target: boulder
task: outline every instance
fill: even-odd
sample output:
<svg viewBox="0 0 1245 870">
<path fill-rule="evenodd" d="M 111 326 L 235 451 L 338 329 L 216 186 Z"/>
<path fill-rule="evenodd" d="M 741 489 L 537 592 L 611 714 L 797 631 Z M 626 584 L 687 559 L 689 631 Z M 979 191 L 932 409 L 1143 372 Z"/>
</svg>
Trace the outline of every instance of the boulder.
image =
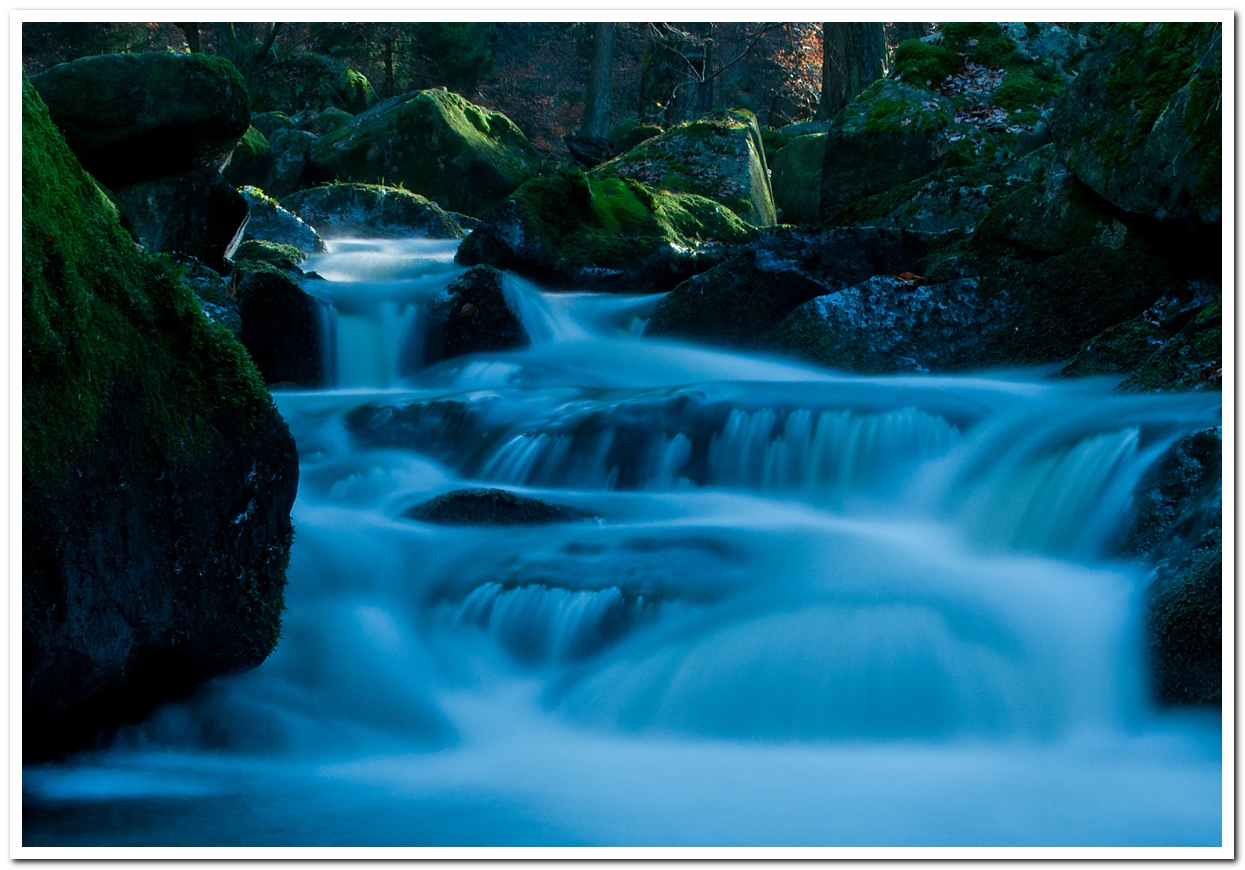
<svg viewBox="0 0 1245 870">
<path fill-rule="evenodd" d="M 1083 62 L 1081 71 L 1050 116 L 1050 130 L 1062 160 L 1081 182 L 1124 211 L 1194 228 L 1221 221 L 1221 25 L 1214 22 L 1168 22 L 1151 24 L 1125 23 L 1113 25 L 1107 38 Z"/>
<path fill-rule="evenodd" d="M 319 139 L 315 134 L 291 127 L 278 130 L 268 139 L 272 160 L 272 166 L 263 188 L 271 196 L 278 199 L 282 198 L 309 184 L 307 180 L 308 168 L 308 154 Z"/>
<path fill-rule="evenodd" d="M 334 107 L 329 107 L 320 112 L 318 116 L 318 133 L 322 135 L 334 132 L 345 127 L 353 120 L 353 115 L 345 110 Z"/>
<path fill-rule="evenodd" d="M 95 743 L 100 732 L 121 723 L 141 720 L 157 703 L 184 696 L 205 679 L 255 666 L 271 652 L 278 637 L 298 475 L 296 446 L 245 350 L 225 329 L 206 320 L 191 291 L 162 260 L 135 249 L 113 207 L 67 146 L 33 87 L 23 80 L 22 97 L 22 678 L 23 756 L 42 759 Z"/>
<path fill-rule="evenodd" d="M 220 169 L 250 124 L 249 94 L 240 73 L 226 60 L 206 54 L 150 53 L 89 56 L 51 68 L 30 79 L 49 108 L 51 117 L 85 167 L 103 184 L 115 187 L 206 169 Z"/>
<path fill-rule="evenodd" d="M 493 267 L 481 265 L 471 268 L 447 287 L 448 298 L 436 305 L 430 314 L 424 345 L 424 364 L 471 353 L 509 350 L 531 345 L 531 338 L 510 306 L 504 292 L 502 273 Z"/>
<path fill-rule="evenodd" d="M 269 263 L 282 270 L 302 275 L 301 264 L 305 262 L 307 255 L 302 251 L 290 245 L 260 240 L 248 240 L 242 242 L 235 252 L 234 259 L 236 263 L 248 261 Z"/>
<path fill-rule="evenodd" d="M 294 128 L 294 124 L 284 112 L 275 111 L 260 113 L 256 113 L 251 115 L 251 125 L 257 129 L 266 139 L 270 139 L 278 130 Z"/>
<path fill-rule="evenodd" d="M 655 190 L 698 194 L 726 206 L 752 226 L 763 227 L 776 225 L 776 217 L 763 144 L 755 116 L 745 110 L 736 110 L 681 124 L 658 136 L 648 139 L 627 153 L 599 167 L 595 172 L 602 176 L 634 179 Z"/>
<path fill-rule="evenodd" d="M 249 218 L 245 229 L 244 240 L 261 240 L 291 246 L 306 254 L 328 251 L 320 234 L 300 217 L 287 210 L 257 187 L 244 187 L 239 191 L 247 203 Z"/>
<path fill-rule="evenodd" d="M 424 197 L 399 188 L 364 184 L 330 184 L 299 191 L 282 199 L 282 206 L 295 214 L 322 234 L 331 238 L 342 237 L 392 238 L 418 237 L 440 239 L 461 239 L 465 235 L 456 220 L 434 203 Z"/>
<path fill-rule="evenodd" d="M 820 188 L 827 133 L 811 133 L 796 137 L 778 151 L 773 160 L 773 172 L 772 181 L 774 202 L 782 223 L 817 223 L 820 218 Z"/>
<path fill-rule="evenodd" d="M 798 306 L 818 296 L 849 287 L 879 273 L 896 273 L 914 269 L 926 250 L 922 237 L 899 232 L 845 228 L 817 233 L 786 230 L 765 234 L 719 265 L 680 284 L 659 303 L 644 333 L 648 336 L 679 336 L 721 344 L 749 347 L 761 346 L 766 333 Z"/>
<path fill-rule="evenodd" d="M 241 321 L 236 300 L 228 279 L 189 255 L 173 255 L 171 259 L 182 281 L 195 295 L 206 318 L 224 327 L 237 339 L 241 333 Z"/>
<path fill-rule="evenodd" d="M 254 104 L 257 108 L 319 111 L 329 107 L 337 107 L 354 115 L 363 111 L 377 102 L 374 90 L 365 75 L 349 67 L 343 60 L 315 53 L 295 53 L 283 58 L 281 62 L 256 75 L 250 84 Z"/>
<path fill-rule="evenodd" d="M 466 238 L 455 256 L 460 265 L 488 264 L 560 286 L 629 292 L 662 292 L 694 273 L 714 266 L 724 256 L 723 244 L 746 241 L 749 228 L 729 209 L 697 195 L 655 192 L 632 179 L 588 175 L 572 170 L 529 181 Z"/>
<path fill-rule="evenodd" d="M 498 489 L 475 488 L 452 491 L 408 509 L 402 516 L 424 522 L 451 525 L 533 525 L 568 522 L 590 518 L 589 514 L 572 507 L 560 505 Z"/>
<path fill-rule="evenodd" d="M 631 117 L 620 122 L 611 129 L 608 138 L 609 148 L 612 155 L 625 154 L 643 142 L 663 133 L 662 127 L 641 122 L 636 117 Z"/>
<path fill-rule="evenodd" d="M 325 379 L 322 344 L 323 303 L 306 292 L 292 276 L 268 263 L 251 261 L 238 264 L 235 288 L 242 325 L 240 338 L 265 381 L 271 384 L 283 383 L 309 387 L 321 386 Z"/>
<path fill-rule="evenodd" d="M 114 188 L 113 192 L 116 203 L 123 212 L 140 243 L 150 251 L 180 252 L 194 256 L 212 268 L 224 273 L 229 270 L 228 259 L 240 241 L 248 218 L 247 201 L 214 169 L 201 169 L 190 173 Z"/>
<path fill-rule="evenodd" d="M 525 181 L 538 173 L 542 162 L 537 151 L 518 128 L 501 113 L 491 113 L 446 90 L 424 90 L 389 99 L 358 115 L 349 125 L 323 137 L 309 152 L 316 180 L 399 185 L 435 201 L 444 208 L 480 216 L 500 204 Z"/>
<path fill-rule="evenodd" d="M 260 186 L 264 184 L 272 170 L 273 158 L 267 137 L 255 127 L 251 126 L 239 141 L 222 173 L 229 182 L 236 187 L 251 185 Z"/>
</svg>

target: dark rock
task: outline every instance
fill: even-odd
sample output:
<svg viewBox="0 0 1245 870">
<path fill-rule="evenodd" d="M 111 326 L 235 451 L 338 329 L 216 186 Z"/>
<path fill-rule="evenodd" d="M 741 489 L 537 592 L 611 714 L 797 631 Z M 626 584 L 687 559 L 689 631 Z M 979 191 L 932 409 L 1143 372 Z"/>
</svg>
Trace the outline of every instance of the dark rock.
<svg viewBox="0 0 1245 870">
<path fill-rule="evenodd" d="M 1125 211 L 1188 226 L 1219 223 L 1221 216 L 1221 25 L 1214 22 L 1170 22 L 1153 24 L 1123 23 L 1113 25 L 1107 38 L 1084 61 L 1082 69 L 1050 117 L 1050 129 L 1061 158 L 1080 181 Z"/>
<path fill-rule="evenodd" d="M 798 306 L 819 296 L 857 284 L 873 275 L 912 271 L 927 249 L 918 235 L 886 230 L 846 228 L 815 233 L 787 230 L 765 234 L 716 267 L 682 283 L 660 302 L 644 333 L 650 336 L 678 336 L 740 346 L 759 346 L 767 332 Z"/>
<path fill-rule="evenodd" d="M 562 138 L 568 151 L 579 165 L 589 168 L 597 166 L 611 156 L 611 143 L 607 137 L 593 137 L 569 134 Z"/>
<path fill-rule="evenodd" d="M 353 121 L 354 116 L 350 112 L 334 107 L 328 107 L 318 114 L 318 134 L 323 135 L 332 133 L 343 128 Z"/>
<path fill-rule="evenodd" d="M 820 191 L 826 139 L 826 133 L 812 133 L 796 137 L 778 151 L 772 162 L 773 169 L 772 182 L 775 205 L 782 223 L 817 223 L 820 218 Z"/>
<path fill-rule="evenodd" d="M 255 666 L 272 651 L 278 636 L 298 469 L 295 445 L 244 349 L 227 331 L 206 322 L 192 293 L 165 261 L 136 250 L 104 195 L 75 159 L 33 88 L 23 81 L 22 155 L 23 305 L 22 574 L 23 756 L 37 760 L 92 744 L 103 729 L 143 718 L 155 704 L 186 695 L 203 679 Z"/>
<path fill-rule="evenodd" d="M 327 251 L 327 246 L 317 231 L 300 217 L 287 210 L 257 187 L 244 187 L 239 191 L 247 202 L 249 216 L 244 235 L 244 240 L 258 240 L 291 246 L 306 254 Z"/>
<path fill-rule="evenodd" d="M 370 83 L 364 74 L 352 69 L 341 59 L 313 52 L 292 52 L 282 57 L 281 62 L 259 72 L 249 83 L 254 105 L 258 108 L 276 108 L 317 113 L 330 106 L 355 114 L 363 111 L 376 102 L 376 96 Z"/>
<path fill-rule="evenodd" d="M 319 139 L 315 134 L 291 127 L 278 130 L 268 139 L 272 160 L 272 166 L 263 188 L 273 198 L 280 199 L 309 184 L 307 179 L 308 167 L 308 153 Z"/>
<path fill-rule="evenodd" d="M 323 303 L 304 291 L 293 277 L 267 263 L 250 262 L 239 264 L 236 291 L 242 324 L 241 340 L 267 383 L 288 383 L 303 386 L 320 386 L 324 380 L 321 325 Z"/>
<path fill-rule="evenodd" d="M 447 211 L 446 213 L 457 222 L 464 232 L 464 233 L 472 231 L 478 227 L 482 222 L 480 219 L 457 212 Z"/>
<path fill-rule="evenodd" d="M 219 170 L 250 124 L 249 96 L 241 75 L 227 60 L 206 54 L 150 53 L 91 56 L 50 68 L 31 80 L 48 106 L 53 120 L 85 167 L 104 184 L 115 187 L 206 169 Z"/>
<path fill-rule="evenodd" d="M 192 291 L 197 299 L 204 314 L 209 320 L 224 327 L 236 338 L 241 334 L 241 322 L 237 303 L 227 278 L 189 255 L 174 255 L 171 260 L 181 272 L 180 278 Z"/>
<path fill-rule="evenodd" d="M 424 362 L 429 363 L 470 353 L 510 350 L 530 345 L 532 340 L 507 301 L 504 293 L 502 273 L 490 266 L 477 266 L 470 269 L 447 287 L 448 298 L 430 313 L 428 329 L 424 345 Z"/>
<path fill-rule="evenodd" d="M 253 185 L 258 186 L 265 184 L 272 170 L 274 160 L 266 136 L 252 125 L 239 141 L 222 173 L 229 182 L 236 187 Z"/>
<path fill-rule="evenodd" d="M 1178 333 L 1160 346 L 1157 351 L 1140 364 L 1129 379 L 1120 385 L 1120 392 L 1177 391 L 1188 390 L 1197 391 L 1222 389 L 1222 361 L 1221 300 L 1217 295 L 1215 300 L 1199 310 Z"/>
<path fill-rule="evenodd" d="M 497 489 L 464 489 L 450 492 L 408 509 L 403 516 L 423 522 L 452 525 L 532 525 L 569 522 L 591 518 L 590 514 L 568 506 L 555 504 Z"/>
<path fill-rule="evenodd" d="M 612 128 L 609 135 L 609 147 L 611 156 L 622 154 L 626 153 L 645 141 L 659 135 L 663 132 L 662 127 L 650 124 L 640 123 L 637 118 L 632 117 L 621 122 Z"/>
<path fill-rule="evenodd" d="M 689 276 L 719 263 L 723 256 L 723 244 L 746 241 L 749 227 L 727 208 L 697 195 L 656 192 L 631 179 L 591 176 L 572 170 L 566 170 L 527 182 L 463 242 L 455 258 L 462 265 L 488 264 L 556 285 L 590 289 L 629 292 L 661 292 Z"/>
<path fill-rule="evenodd" d="M 240 244 L 234 255 L 235 263 L 242 263 L 248 261 L 264 262 L 295 274 L 304 274 L 299 266 L 306 261 L 307 254 L 290 245 L 260 240 L 247 240 Z"/>
<path fill-rule="evenodd" d="M 446 90 L 424 90 L 386 100 L 356 117 L 349 125 L 323 137 L 310 152 L 316 180 L 358 182 L 372 184 L 397 184 L 435 201 L 444 208 L 480 216 L 501 203 L 525 181 L 538 173 L 541 163 L 539 153 L 516 126 L 501 113 L 491 113 Z"/>
<path fill-rule="evenodd" d="M 328 237 L 408 238 L 462 239 L 465 234 L 453 217 L 424 197 L 399 188 L 360 184 L 331 184 L 302 190 L 282 199 L 282 206 Z"/>
<path fill-rule="evenodd" d="M 115 201 L 130 223 L 137 238 L 149 251 L 188 253 L 223 274 L 229 270 L 227 261 L 241 239 L 248 216 L 247 202 L 214 168 L 113 189 Z"/>
<path fill-rule="evenodd" d="M 257 129 L 267 140 L 272 138 L 275 133 L 280 130 L 293 128 L 293 123 L 285 113 L 279 111 L 251 114 L 251 125 Z"/>
</svg>

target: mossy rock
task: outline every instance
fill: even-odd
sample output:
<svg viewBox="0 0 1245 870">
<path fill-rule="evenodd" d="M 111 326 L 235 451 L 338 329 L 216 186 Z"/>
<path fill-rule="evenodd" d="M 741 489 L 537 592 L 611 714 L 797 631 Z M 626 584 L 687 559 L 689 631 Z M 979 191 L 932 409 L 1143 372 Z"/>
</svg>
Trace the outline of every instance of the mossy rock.
<svg viewBox="0 0 1245 870">
<path fill-rule="evenodd" d="M 594 172 L 601 176 L 634 179 L 655 190 L 696 194 L 723 204 L 752 226 L 763 227 L 776 225 L 776 217 L 761 134 L 755 118 L 749 111 L 737 110 L 681 124 L 656 137 L 649 139 L 627 153 L 598 167 Z"/>
<path fill-rule="evenodd" d="M 374 90 L 364 75 L 352 69 L 342 60 L 312 53 L 287 58 L 255 77 L 251 84 L 252 107 L 261 113 L 276 110 L 295 112 L 310 109 L 317 112 L 330 107 L 336 107 L 353 115 L 364 111 L 377 102 Z"/>
<path fill-rule="evenodd" d="M 424 343 L 424 364 L 472 353 L 503 351 L 529 346 L 532 340 L 506 299 L 503 274 L 492 266 L 474 266 L 446 287 L 447 298 L 435 305 L 430 315 Z"/>
<path fill-rule="evenodd" d="M 281 205 L 328 237 L 402 238 L 415 237 L 442 239 L 462 239 L 465 234 L 455 219 L 434 203 L 422 196 L 400 188 L 360 184 L 330 184 L 302 190 L 284 198 Z"/>
<path fill-rule="evenodd" d="M 1060 157 L 1080 181 L 1123 210 L 1165 221 L 1192 226 L 1218 223 L 1221 218 L 1221 24 L 1170 22 L 1158 24 L 1116 24 L 1106 40 L 1084 60 L 1082 70 L 1049 119 Z"/>
<path fill-rule="evenodd" d="M 646 141 L 660 135 L 664 131 L 660 126 L 642 123 L 637 119 L 632 117 L 616 124 L 611 130 L 608 137 L 610 153 L 617 155 L 626 153 Z"/>
<path fill-rule="evenodd" d="M 344 128 L 351 123 L 354 117 L 351 113 L 336 107 L 329 107 L 320 112 L 318 116 L 318 130 L 321 135 L 332 133 Z"/>
<path fill-rule="evenodd" d="M 102 729 L 143 718 L 157 702 L 185 695 L 204 679 L 257 665 L 273 649 L 278 635 L 298 471 L 295 446 L 246 350 L 222 326 L 207 321 L 193 293 L 165 261 L 136 250 L 113 206 L 66 145 L 34 88 L 22 81 L 22 534 L 23 754 L 38 759 L 93 743 Z"/>
<path fill-rule="evenodd" d="M 272 111 L 260 113 L 253 113 L 251 117 L 251 125 L 257 129 L 266 139 L 270 139 L 278 130 L 292 128 L 294 125 L 286 113 L 279 111 Z"/>
<path fill-rule="evenodd" d="M 1156 352 L 1140 364 L 1129 379 L 1120 385 L 1120 392 L 1181 391 L 1205 391 L 1222 389 L 1222 349 L 1223 345 L 1221 301 L 1218 297 L 1203 308 L 1175 335 L 1161 345 Z"/>
<path fill-rule="evenodd" d="M 927 86 L 938 83 L 962 69 L 964 61 L 962 57 L 946 47 L 919 39 L 911 39 L 901 43 L 895 48 L 895 78 L 911 84 Z"/>
<path fill-rule="evenodd" d="M 300 217 L 283 207 L 274 199 L 257 187 L 248 186 L 240 189 L 240 193 L 247 203 L 249 215 L 244 234 L 244 241 L 261 241 L 290 246 L 304 254 L 327 252 L 327 245 L 317 231 Z"/>
<path fill-rule="evenodd" d="M 775 203 L 783 223 L 818 223 L 820 216 L 820 199 L 822 172 L 827 135 L 815 133 L 796 137 L 778 152 L 773 161 L 773 172 L 772 183 Z"/>
<path fill-rule="evenodd" d="M 424 90 L 389 99 L 358 116 L 350 125 L 320 139 L 309 153 L 316 180 L 398 185 L 437 202 L 441 207 L 480 216 L 501 203 L 525 181 L 539 172 L 542 158 L 520 130 L 504 115 L 486 110 L 446 90 Z"/>
<path fill-rule="evenodd" d="M 463 265 L 488 264 L 559 285 L 638 292 L 668 290 L 685 277 L 720 262 L 723 244 L 746 241 L 750 230 L 730 209 L 697 195 L 654 192 L 635 180 L 587 175 L 576 170 L 561 170 L 554 175 L 530 180 L 460 245 L 456 260 Z"/>
<path fill-rule="evenodd" d="M 95 177 L 112 188 L 208 168 L 219 169 L 250 125 L 250 113 L 246 86 L 240 74 L 227 60 L 209 55 L 154 52 L 87 57 L 50 68 L 31 79 L 72 150 Z"/>
<path fill-rule="evenodd" d="M 233 256 L 236 263 L 248 261 L 268 263 L 280 269 L 297 273 L 301 272 L 300 266 L 306 261 L 307 254 L 291 245 L 262 240 L 248 240 L 241 243 Z"/>
<path fill-rule="evenodd" d="M 855 202 L 836 217 L 835 224 L 890 228 L 936 234 L 955 233 L 972 233 L 991 209 L 1028 180 L 1018 166 L 1005 171 L 992 166 L 946 168 Z"/>
<path fill-rule="evenodd" d="M 282 198 L 313 183 L 309 178 L 309 153 L 320 139 L 313 133 L 290 127 L 279 129 L 269 138 L 272 166 L 263 187 L 272 197 Z"/>
<path fill-rule="evenodd" d="M 260 186 L 265 183 L 272 169 L 273 159 L 266 135 L 252 125 L 239 141 L 222 173 L 235 188 L 250 185 Z"/>
<path fill-rule="evenodd" d="M 236 269 L 235 289 L 242 326 L 240 339 L 267 383 L 286 383 L 309 387 L 321 386 L 324 382 L 322 335 L 321 327 L 323 303 L 306 292 L 294 277 L 268 262 L 256 261 L 240 261 Z"/>
</svg>

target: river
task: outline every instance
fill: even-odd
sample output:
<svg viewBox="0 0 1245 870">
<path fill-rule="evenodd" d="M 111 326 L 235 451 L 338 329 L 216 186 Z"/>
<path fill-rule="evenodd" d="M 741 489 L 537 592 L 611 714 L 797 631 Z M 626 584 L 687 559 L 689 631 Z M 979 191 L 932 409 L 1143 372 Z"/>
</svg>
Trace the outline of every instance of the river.
<svg viewBox="0 0 1245 870">
<path fill-rule="evenodd" d="M 1176 438 L 1221 419 L 1219 394 L 1115 396 L 1111 380 L 1055 381 L 1034 370 L 955 376 L 855 376 L 762 356 L 642 338 L 643 325 L 661 297 L 549 292 L 509 275 L 505 292 L 534 340 L 530 348 L 421 365 L 426 310 L 458 274 L 452 242 L 339 240 L 305 266 L 328 279 L 306 285 L 331 305 L 324 326 L 331 388 L 274 394 L 299 446 L 301 473 L 282 637 L 274 654 L 255 671 L 216 680 L 97 750 L 23 770 L 23 845 L 406 846 L 547 845 L 1087 846 L 1219 845 L 1221 834 L 1221 741 L 1219 713 L 1156 710 L 1147 699 L 1140 623 L 1145 567 L 1111 557 L 1140 475 Z M 409 507 L 465 485 L 499 487 L 581 510 L 585 520 L 534 526 L 439 526 L 404 518 Z"/>
</svg>

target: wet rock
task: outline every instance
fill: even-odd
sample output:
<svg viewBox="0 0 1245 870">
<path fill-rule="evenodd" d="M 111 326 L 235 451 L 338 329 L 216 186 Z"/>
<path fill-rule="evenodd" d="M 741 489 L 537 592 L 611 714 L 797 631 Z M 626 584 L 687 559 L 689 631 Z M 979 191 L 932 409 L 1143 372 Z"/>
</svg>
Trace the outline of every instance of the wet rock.
<svg viewBox="0 0 1245 870">
<path fill-rule="evenodd" d="M 323 303 L 304 291 L 294 277 L 267 263 L 252 261 L 238 264 L 235 288 L 242 325 L 240 338 L 267 384 L 286 383 L 310 387 L 323 385 L 324 379 L 321 323 Z"/>
<path fill-rule="evenodd" d="M 820 218 L 820 191 L 826 139 L 826 133 L 814 133 L 796 137 L 778 151 L 773 160 L 773 174 L 772 181 L 775 205 L 782 223 L 817 223 Z"/>
<path fill-rule="evenodd" d="M 151 53 L 96 55 L 53 67 L 30 79 L 50 110 L 52 119 L 84 166 L 103 184 L 116 187 L 207 169 L 219 170 L 249 126 L 250 112 L 247 90 L 240 74 L 228 61 L 208 54 Z"/>
<path fill-rule="evenodd" d="M 23 756 L 40 759 L 93 744 L 102 730 L 142 719 L 159 702 L 184 696 L 207 678 L 256 666 L 277 642 L 292 527 L 289 517 L 299 478 L 295 445 L 241 344 L 202 317 L 194 295 L 167 262 L 136 250 L 104 195 L 71 153 L 33 88 L 23 81 L 22 147 L 23 200 L 22 675 Z"/>
<path fill-rule="evenodd" d="M 417 237 L 440 239 L 462 239 L 465 234 L 454 218 L 424 197 L 399 188 L 364 184 L 330 184 L 300 191 L 284 198 L 281 204 L 323 234 L 332 237 L 398 238 Z"/>
<path fill-rule="evenodd" d="M 272 170 L 273 158 L 267 139 L 257 128 L 251 126 L 239 141 L 222 173 L 229 182 L 236 187 L 251 185 L 260 186 L 264 184 Z"/>
<path fill-rule="evenodd" d="M 247 261 L 266 262 L 280 269 L 302 275 L 301 265 L 305 262 L 307 255 L 297 248 L 290 245 L 260 240 L 247 240 L 240 244 L 234 255 L 235 263 L 242 263 Z"/>
<path fill-rule="evenodd" d="M 454 525 L 532 525 L 569 522 L 591 518 L 590 514 L 568 506 L 555 504 L 503 490 L 482 488 L 452 491 L 413 507 L 402 515 L 408 518 L 430 523 Z"/>
<path fill-rule="evenodd" d="M 490 266 L 474 266 L 447 287 L 448 298 L 431 311 L 424 346 L 424 362 L 429 363 L 470 353 L 510 350 L 531 345 L 530 337 L 506 299 L 502 273 Z"/>
<path fill-rule="evenodd" d="M 677 336 L 736 346 L 755 347 L 761 344 L 766 333 L 796 307 L 816 297 L 857 284 L 873 275 L 897 273 L 914 269 L 926 250 L 922 237 L 895 231 L 847 228 L 815 233 L 787 230 L 765 234 L 716 267 L 682 283 L 660 302 L 646 329 L 646 336 Z"/>
<path fill-rule="evenodd" d="M 322 138 L 309 153 L 317 181 L 346 181 L 373 184 L 398 184 L 437 203 L 444 208 L 480 216 L 501 203 L 525 181 L 538 173 L 541 162 L 538 152 L 517 127 L 501 113 L 491 113 L 446 90 L 424 90 L 389 99 L 360 114 L 349 125 Z"/>
<path fill-rule="evenodd" d="M 247 203 L 249 216 L 244 235 L 244 240 L 265 241 L 293 247 L 305 254 L 327 251 L 327 246 L 315 228 L 268 196 L 261 189 L 254 187 L 244 187 L 239 191 Z"/>
<path fill-rule="evenodd" d="M 588 175 L 572 170 L 564 170 L 528 182 L 466 239 L 458 249 L 457 262 L 464 265 L 488 264 L 561 286 L 630 292 L 660 292 L 671 288 L 686 277 L 722 261 L 724 244 L 746 241 L 749 228 L 729 209 L 697 195 L 656 192 L 633 180 Z"/>
<path fill-rule="evenodd" d="M 181 272 L 181 279 L 192 291 L 199 302 L 201 308 L 208 319 L 223 326 L 236 338 L 241 334 L 241 321 L 236 300 L 227 278 L 189 255 L 174 255 L 171 260 Z"/>
<path fill-rule="evenodd" d="M 776 219 L 763 144 L 755 116 L 745 110 L 736 110 L 681 124 L 640 144 L 631 151 L 599 167 L 595 172 L 602 176 L 635 179 L 651 189 L 697 194 L 726 206 L 752 226 L 774 226 Z"/>
<path fill-rule="evenodd" d="M 247 201 L 214 169 L 204 169 L 193 172 L 113 189 L 115 201 L 126 217 L 140 243 L 149 251 L 180 252 L 193 256 L 224 274 L 229 268 L 227 261 L 241 239 L 248 216 Z"/>
</svg>

